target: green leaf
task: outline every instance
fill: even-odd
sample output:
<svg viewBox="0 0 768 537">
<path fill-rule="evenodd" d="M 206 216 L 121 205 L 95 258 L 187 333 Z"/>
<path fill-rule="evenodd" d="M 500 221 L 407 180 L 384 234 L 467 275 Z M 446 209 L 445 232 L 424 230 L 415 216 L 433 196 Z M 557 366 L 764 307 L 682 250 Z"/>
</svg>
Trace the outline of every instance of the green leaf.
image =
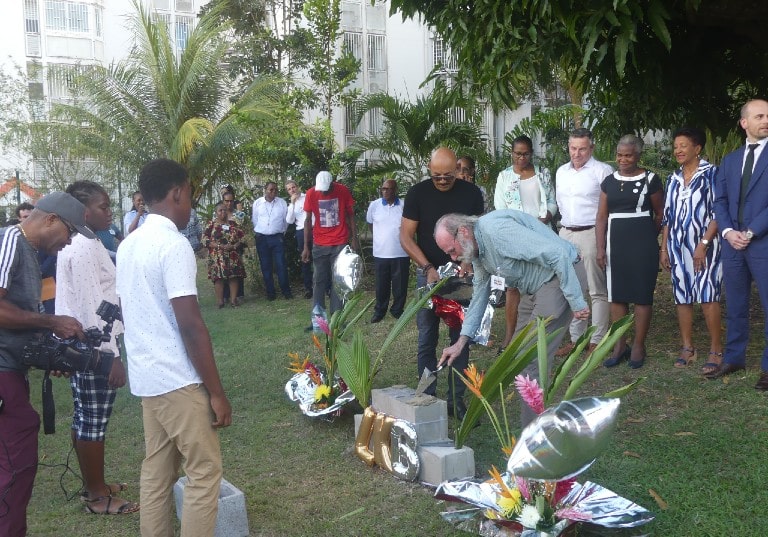
<svg viewBox="0 0 768 537">
<path fill-rule="evenodd" d="M 628 393 L 633 390 L 641 383 L 645 381 L 648 377 L 640 377 L 631 383 L 619 388 L 606 393 L 603 397 L 622 397 Z"/>
</svg>

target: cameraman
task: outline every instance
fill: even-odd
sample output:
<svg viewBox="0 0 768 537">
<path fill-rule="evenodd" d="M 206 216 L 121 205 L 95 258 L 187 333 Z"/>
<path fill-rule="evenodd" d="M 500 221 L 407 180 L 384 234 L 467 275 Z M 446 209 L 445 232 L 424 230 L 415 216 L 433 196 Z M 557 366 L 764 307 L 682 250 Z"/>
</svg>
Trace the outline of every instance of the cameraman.
<svg viewBox="0 0 768 537">
<path fill-rule="evenodd" d="M 0 228 L 0 401 L 0 525 L 0 534 L 4 537 L 23 537 L 26 533 L 26 510 L 30 499 L 37 467 L 39 416 L 30 404 L 27 368 L 22 363 L 23 348 L 42 330 L 48 330 L 63 338 L 84 337 L 81 323 L 69 316 L 47 315 L 40 313 L 41 282 L 37 253 L 41 251 L 54 256 L 69 243 L 77 232 L 93 239 L 94 235 L 85 225 L 85 206 L 65 192 L 54 192 L 41 198 L 28 218 L 13 227 Z"/>
</svg>

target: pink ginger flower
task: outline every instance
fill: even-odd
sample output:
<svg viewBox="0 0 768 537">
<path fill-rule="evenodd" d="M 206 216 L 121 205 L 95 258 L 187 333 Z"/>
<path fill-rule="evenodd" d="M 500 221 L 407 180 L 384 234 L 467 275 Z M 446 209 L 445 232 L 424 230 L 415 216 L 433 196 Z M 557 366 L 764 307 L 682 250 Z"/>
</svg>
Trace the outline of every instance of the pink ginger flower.
<svg viewBox="0 0 768 537">
<path fill-rule="evenodd" d="M 531 494 L 529 489 L 527 480 L 516 476 L 515 479 L 516 486 L 527 503 L 532 501 Z"/>
<path fill-rule="evenodd" d="M 327 336 L 330 336 L 331 334 L 327 320 L 323 317 L 319 316 L 315 316 L 315 319 L 318 326 Z"/>
<path fill-rule="evenodd" d="M 529 407 L 537 414 L 541 414 L 544 410 L 544 404 L 543 391 L 539 386 L 537 381 L 529 378 L 529 376 L 517 375 L 515 378 L 515 385 L 522 398 Z"/>
</svg>

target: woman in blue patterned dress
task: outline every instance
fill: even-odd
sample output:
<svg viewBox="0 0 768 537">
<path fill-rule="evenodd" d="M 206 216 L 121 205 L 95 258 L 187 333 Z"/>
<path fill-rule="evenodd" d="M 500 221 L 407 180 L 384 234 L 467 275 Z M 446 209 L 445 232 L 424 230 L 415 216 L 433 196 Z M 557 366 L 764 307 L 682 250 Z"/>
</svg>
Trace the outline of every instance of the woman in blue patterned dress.
<svg viewBox="0 0 768 537">
<path fill-rule="evenodd" d="M 673 364 L 678 368 L 683 368 L 696 361 L 697 353 L 693 341 L 693 303 L 700 303 L 710 337 L 709 356 L 701 370 L 705 374 L 715 370 L 722 361 L 721 326 L 720 306 L 722 274 L 720 239 L 714 215 L 715 188 L 714 184 L 717 168 L 699 156 L 707 139 L 701 129 L 683 128 L 673 134 L 675 159 L 682 166 L 668 178 L 664 210 L 662 244 L 660 257 L 662 266 L 670 271 L 682 344 L 679 356 Z"/>
</svg>

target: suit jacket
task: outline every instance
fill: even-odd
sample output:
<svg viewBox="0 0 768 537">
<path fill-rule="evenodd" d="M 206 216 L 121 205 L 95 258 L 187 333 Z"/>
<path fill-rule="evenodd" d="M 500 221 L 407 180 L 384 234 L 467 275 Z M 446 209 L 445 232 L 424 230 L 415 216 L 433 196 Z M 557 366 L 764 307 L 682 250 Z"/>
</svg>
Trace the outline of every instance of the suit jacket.
<svg viewBox="0 0 768 537">
<path fill-rule="evenodd" d="M 743 163 L 746 145 L 725 156 L 718 170 L 715 181 L 716 198 L 715 203 L 715 213 L 719 231 L 729 228 L 740 231 L 750 229 L 755 234 L 748 248 L 751 253 L 765 257 L 768 253 L 768 147 L 764 147 L 755 165 L 747 190 L 743 215 L 743 226 L 738 223 L 738 211 Z M 734 251 L 724 240 L 724 253 Z"/>
</svg>

